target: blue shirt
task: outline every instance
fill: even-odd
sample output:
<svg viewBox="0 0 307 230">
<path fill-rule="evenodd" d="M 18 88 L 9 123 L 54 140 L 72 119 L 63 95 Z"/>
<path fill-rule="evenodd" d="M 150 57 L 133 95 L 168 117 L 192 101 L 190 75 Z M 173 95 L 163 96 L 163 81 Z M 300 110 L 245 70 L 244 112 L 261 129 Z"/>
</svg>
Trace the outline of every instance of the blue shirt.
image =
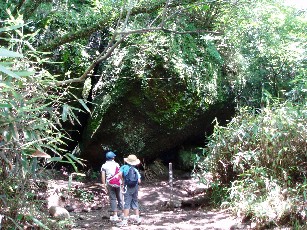
<svg viewBox="0 0 307 230">
<path fill-rule="evenodd" d="M 131 166 L 126 164 L 127 165 L 124 165 L 120 167 L 120 171 L 123 175 L 125 177 L 128 173 L 129 170 Z M 142 178 L 141 177 L 141 176 L 138 170 L 134 167 L 134 169 L 135 169 L 138 176 L 138 179 Z"/>
</svg>

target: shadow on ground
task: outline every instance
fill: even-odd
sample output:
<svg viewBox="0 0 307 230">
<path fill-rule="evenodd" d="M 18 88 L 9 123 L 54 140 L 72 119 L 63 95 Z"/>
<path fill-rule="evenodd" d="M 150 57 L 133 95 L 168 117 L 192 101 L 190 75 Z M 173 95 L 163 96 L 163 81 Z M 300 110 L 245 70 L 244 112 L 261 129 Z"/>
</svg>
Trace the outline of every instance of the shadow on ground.
<svg viewBox="0 0 307 230">
<path fill-rule="evenodd" d="M 87 212 L 81 210 L 70 213 L 74 220 L 74 225 L 73 230 L 81 230 L 85 229 L 90 230 L 113 229 L 130 229 L 139 230 L 144 229 L 149 230 L 153 229 L 157 230 L 186 229 L 192 230 L 209 229 L 223 230 L 230 229 L 249 229 L 249 226 L 240 224 L 240 221 L 232 216 L 224 210 L 216 210 L 212 209 L 205 203 L 201 205 L 193 205 L 193 201 L 198 196 L 204 196 L 205 187 L 204 189 L 193 180 L 179 180 L 175 182 L 172 195 L 174 202 L 175 208 L 170 211 L 169 203 L 171 190 L 167 182 L 163 181 L 159 182 L 145 183 L 140 185 L 139 197 L 142 222 L 140 225 L 136 225 L 129 221 L 129 227 L 116 227 L 116 224 L 109 221 L 109 216 L 110 216 L 107 196 L 101 191 L 100 203 L 98 206 L 98 210 L 87 210 Z M 184 204 L 188 204 L 192 202 L 188 207 L 184 207 Z M 195 194 L 197 190 L 200 194 Z"/>
</svg>

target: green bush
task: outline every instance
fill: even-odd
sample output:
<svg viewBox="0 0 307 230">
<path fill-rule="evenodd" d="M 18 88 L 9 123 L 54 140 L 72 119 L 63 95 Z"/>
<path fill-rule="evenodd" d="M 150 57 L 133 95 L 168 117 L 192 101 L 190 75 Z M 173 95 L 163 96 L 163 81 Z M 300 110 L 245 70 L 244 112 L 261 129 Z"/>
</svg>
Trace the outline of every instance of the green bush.
<svg viewBox="0 0 307 230">
<path fill-rule="evenodd" d="M 187 150 L 184 149 L 180 150 L 177 156 L 177 167 L 183 170 L 187 170 L 188 171 L 192 169 L 193 169 L 195 161 L 196 161 L 197 157 L 197 153 L 201 152 L 203 150 L 201 149 L 189 149 Z"/>
<path fill-rule="evenodd" d="M 212 181 L 204 180 L 202 181 L 213 184 L 215 188 L 217 183 L 222 187 L 228 187 L 228 199 L 225 199 L 224 205 L 231 208 L 236 213 L 245 216 L 250 216 L 256 223 L 263 224 L 281 222 L 290 216 L 295 219 L 304 219 L 306 215 L 303 203 L 296 202 L 295 200 L 306 200 L 305 184 L 306 172 L 305 167 L 307 159 L 307 111 L 305 106 L 288 103 L 279 104 L 257 111 L 244 108 L 238 113 L 226 127 L 222 127 L 217 124 L 213 134 L 210 138 L 207 149 L 208 155 L 198 161 L 197 170 L 198 177 L 206 177 L 209 172 L 212 177 Z M 211 196 L 216 197 L 216 193 Z"/>
<path fill-rule="evenodd" d="M 42 229 L 47 229 L 47 213 L 41 210 L 42 202 L 35 200 L 34 192 L 38 189 L 34 182 L 42 177 L 45 165 L 60 161 L 72 164 L 76 170 L 76 162 L 83 163 L 71 153 L 66 152 L 63 148 L 64 140 L 68 138 L 61 124 L 65 122 L 77 122 L 75 111 L 81 111 L 69 106 L 66 102 L 70 96 L 64 87 L 57 86 L 55 77 L 41 67 L 44 59 L 42 54 L 34 50 L 31 44 L 31 35 L 23 36 L 23 22 L 21 18 L 14 19 L 11 14 L 11 19 L 4 21 L 0 30 L 1 36 L 15 39 L 5 39 L 4 46 L 0 46 L 0 128 L 2 137 L 0 141 L 0 159 L 2 163 L 0 169 L 0 214 L 3 218 L 0 222 L 0 228 L 13 229 L 30 226 L 36 226 Z"/>
</svg>

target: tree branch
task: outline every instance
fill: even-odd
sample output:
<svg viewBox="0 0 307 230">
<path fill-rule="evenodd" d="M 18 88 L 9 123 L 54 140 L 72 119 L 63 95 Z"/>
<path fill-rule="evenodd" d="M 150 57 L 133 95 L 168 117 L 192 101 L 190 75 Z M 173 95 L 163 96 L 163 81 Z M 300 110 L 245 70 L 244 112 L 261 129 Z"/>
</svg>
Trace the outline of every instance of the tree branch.
<svg viewBox="0 0 307 230">
<path fill-rule="evenodd" d="M 163 28 L 165 23 L 167 10 L 170 2 L 170 0 L 167 0 L 163 11 L 162 16 L 161 28 Z"/>
<path fill-rule="evenodd" d="M 165 29 L 161 27 L 151 27 L 153 28 L 148 28 L 132 30 L 117 32 L 119 34 L 123 34 L 127 35 L 134 34 L 148 33 L 149 32 L 162 31 L 166 33 L 181 34 L 191 34 L 208 33 L 218 35 L 222 35 L 223 33 L 218 31 L 214 31 L 202 29 L 187 31 L 179 31 L 167 29 Z"/>
<path fill-rule="evenodd" d="M 23 16 L 23 17 L 25 21 L 29 19 L 36 10 L 42 3 L 47 2 L 51 2 L 51 0 L 33 0 L 29 1 L 26 1 L 24 4 L 24 8 L 22 12 Z"/>
<path fill-rule="evenodd" d="M 94 61 L 85 71 L 79 78 L 75 78 L 62 81 L 59 81 L 55 83 L 57 86 L 61 85 L 65 85 L 73 83 L 82 82 L 83 82 L 90 73 L 95 67 L 96 65 L 110 57 L 114 50 L 123 42 L 127 35 L 123 35 L 115 44 L 111 45 L 113 43 L 116 36 L 113 36 L 107 47 L 105 49 Z"/>
<path fill-rule="evenodd" d="M 95 24 L 89 27 L 80 29 L 81 30 L 71 32 L 66 34 L 61 37 L 55 38 L 51 41 L 46 44 L 39 47 L 38 48 L 39 51 L 42 51 L 49 52 L 64 44 L 80 39 L 88 37 L 94 32 L 95 32 L 109 26 L 110 24 L 110 18 L 108 17 L 104 17 L 104 18 Z M 164 6 L 165 7 L 164 3 L 163 5 L 164 0 L 160 2 L 159 2 L 151 7 L 152 8 L 148 8 L 148 5 L 139 7 L 132 9 L 131 8 L 131 12 L 130 16 L 132 16 L 143 13 L 150 13 Z M 175 2 L 169 4 L 168 7 L 175 7 L 183 4 L 181 1 L 173 1 Z M 191 4 L 196 2 L 200 0 L 187 0 L 184 4 Z"/>
<path fill-rule="evenodd" d="M 139 34 L 151 32 L 156 31 L 162 31 L 166 33 L 182 34 L 201 33 L 207 33 L 216 34 L 220 35 L 222 33 L 207 30 L 203 30 L 185 31 L 179 31 L 167 29 L 163 28 L 166 17 L 166 13 L 170 2 L 170 0 L 167 0 L 162 15 L 162 21 L 161 26 L 131 30 L 126 30 L 133 6 L 129 6 L 121 31 L 116 31 L 120 27 L 120 23 L 123 13 L 123 8 L 122 8 L 117 22 L 116 29 L 111 39 L 104 51 L 97 57 L 94 61 L 85 71 L 79 78 L 75 78 L 62 81 L 59 81 L 54 84 L 59 85 L 63 85 L 80 82 L 83 82 L 95 67 L 96 65 L 110 57 L 115 49 L 123 42 L 126 37 L 132 34 Z M 114 42 L 118 36 L 119 40 L 115 43 Z"/>
</svg>

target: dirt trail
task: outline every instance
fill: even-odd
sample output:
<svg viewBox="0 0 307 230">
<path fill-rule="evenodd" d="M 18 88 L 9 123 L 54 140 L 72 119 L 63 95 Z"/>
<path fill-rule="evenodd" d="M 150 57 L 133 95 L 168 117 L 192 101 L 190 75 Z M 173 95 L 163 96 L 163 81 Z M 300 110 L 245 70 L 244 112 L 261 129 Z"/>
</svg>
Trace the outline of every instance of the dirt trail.
<svg viewBox="0 0 307 230">
<path fill-rule="evenodd" d="M 170 191 L 167 182 L 144 183 L 140 185 L 139 197 L 142 222 L 139 226 L 129 222 L 129 227 L 123 227 L 119 228 L 114 224 L 109 221 L 109 214 L 108 200 L 106 195 L 100 198 L 98 206 L 90 208 L 77 209 L 70 213 L 75 222 L 73 230 L 83 230 L 120 229 L 149 230 L 153 229 L 158 230 L 189 229 L 189 230 L 212 229 L 222 230 L 231 229 L 249 229 L 249 226 L 240 224 L 240 221 L 232 216 L 224 210 L 212 210 L 207 206 L 194 203 L 200 197 L 204 197 L 202 191 L 206 191 L 193 180 L 179 180 L 174 183 L 174 187 L 173 194 L 175 207 L 171 212 L 168 206 L 170 195 Z M 195 194 L 200 192 L 200 195 Z"/>
</svg>

